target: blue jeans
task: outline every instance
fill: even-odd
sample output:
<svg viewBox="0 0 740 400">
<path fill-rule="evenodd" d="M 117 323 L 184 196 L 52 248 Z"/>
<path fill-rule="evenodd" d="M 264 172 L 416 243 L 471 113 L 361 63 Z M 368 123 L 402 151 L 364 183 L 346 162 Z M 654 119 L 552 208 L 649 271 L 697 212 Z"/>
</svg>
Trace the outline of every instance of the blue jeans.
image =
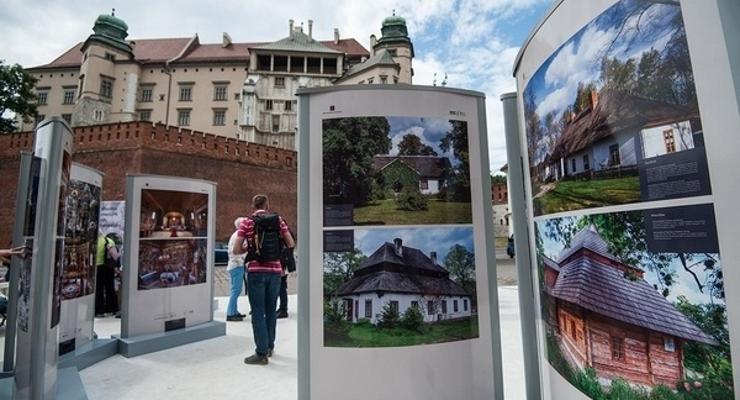
<svg viewBox="0 0 740 400">
<path fill-rule="evenodd" d="M 275 336 L 276 332 L 276 306 L 281 284 L 281 278 L 280 274 L 265 273 L 247 273 L 247 280 L 249 288 L 248 296 L 252 313 L 251 318 L 254 338 L 256 346 L 256 353 L 263 356 L 267 355 L 268 350 L 274 349 Z"/>
<path fill-rule="evenodd" d="M 245 267 L 241 266 L 233 269 L 228 272 L 230 273 L 231 287 L 230 296 L 227 309 L 226 316 L 235 316 L 239 313 L 237 303 L 242 289 Z"/>
</svg>

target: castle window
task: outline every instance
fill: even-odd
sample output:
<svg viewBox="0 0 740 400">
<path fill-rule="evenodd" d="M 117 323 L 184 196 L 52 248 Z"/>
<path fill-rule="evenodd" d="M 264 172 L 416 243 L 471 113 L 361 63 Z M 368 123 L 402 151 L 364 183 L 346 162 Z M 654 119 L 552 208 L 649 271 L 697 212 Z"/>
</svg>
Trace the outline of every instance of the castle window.
<svg viewBox="0 0 740 400">
<path fill-rule="evenodd" d="M 140 101 L 143 102 L 152 102 L 153 90 L 151 87 L 141 88 L 141 92 Z"/>
<path fill-rule="evenodd" d="M 285 87 L 285 78 L 283 77 L 275 77 L 274 80 L 274 87 L 278 87 L 281 88 Z"/>
<path fill-rule="evenodd" d="M 111 79 L 105 78 L 101 78 L 100 91 L 100 96 L 106 98 L 110 99 L 112 97 L 113 87 L 113 82 Z"/>
<path fill-rule="evenodd" d="M 257 69 L 261 71 L 270 71 L 271 69 L 271 56 L 267 55 L 258 55 L 257 58 Z"/>
<path fill-rule="evenodd" d="M 179 90 L 179 101 L 192 101 L 192 84 L 184 85 L 181 84 Z"/>
<path fill-rule="evenodd" d="M 69 105 L 74 104 L 75 98 L 75 89 L 65 89 L 64 91 L 63 104 L 65 105 Z"/>
<path fill-rule="evenodd" d="M 48 103 L 48 91 L 39 91 L 37 94 L 37 105 L 47 105 Z"/>
<path fill-rule="evenodd" d="M 214 101 L 226 101 L 227 99 L 227 91 L 228 85 L 226 84 L 216 84 L 214 87 Z"/>
<path fill-rule="evenodd" d="M 213 110 L 213 125 L 216 126 L 224 126 L 225 124 L 225 116 L 226 110 L 224 109 Z"/>
<path fill-rule="evenodd" d="M 187 110 L 178 110 L 178 126 L 189 126 L 190 124 L 190 116 L 191 110 L 189 109 L 185 109 Z"/>
<path fill-rule="evenodd" d="M 387 84 L 387 76 L 385 75 L 381 75 L 380 78 L 380 83 L 383 84 Z"/>
<path fill-rule="evenodd" d="M 105 59 L 111 61 L 115 61 L 115 55 L 112 53 L 106 52 L 105 55 Z"/>
<path fill-rule="evenodd" d="M 152 110 L 139 110 L 139 120 L 142 121 L 151 121 L 151 114 Z"/>
<path fill-rule="evenodd" d="M 371 77 L 367 79 L 367 83 L 369 84 L 373 84 L 374 83 L 374 79 L 375 78 Z"/>
<path fill-rule="evenodd" d="M 312 73 L 316 74 L 321 73 L 321 58 L 309 57 L 307 59 L 307 73 Z"/>
<path fill-rule="evenodd" d="M 284 110 L 287 111 L 292 111 L 292 101 L 285 101 L 284 106 Z"/>
<path fill-rule="evenodd" d="M 277 115 L 272 115 L 272 132 L 277 133 L 280 131 L 280 115 L 275 114 Z"/>
<path fill-rule="evenodd" d="M 273 59 L 273 71 L 287 72 L 288 70 L 288 57 L 286 56 L 274 56 Z"/>
<path fill-rule="evenodd" d="M 71 124 L 72 114 L 68 113 L 66 113 L 61 115 L 64 120 L 69 124 Z"/>
<path fill-rule="evenodd" d="M 324 58 L 323 61 L 323 73 L 326 74 L 336 75 L 338 73 L 337 70 L 337 59 L 335 58 Z"/>
<path fill-rule="evenodd" d="M 273 108 L 273 101 L 271 100 L 265 100 L 265 110 L 272 110 Z"/>
<path fill-rule="evenodd" d="M 94 120 L 99 122 L 104 120 L 104 114 L 102 110 L 95 110 L 94 113 Z M 92 135 L 90 139 L 91 141 L 92 139 Z"/>
</svg>

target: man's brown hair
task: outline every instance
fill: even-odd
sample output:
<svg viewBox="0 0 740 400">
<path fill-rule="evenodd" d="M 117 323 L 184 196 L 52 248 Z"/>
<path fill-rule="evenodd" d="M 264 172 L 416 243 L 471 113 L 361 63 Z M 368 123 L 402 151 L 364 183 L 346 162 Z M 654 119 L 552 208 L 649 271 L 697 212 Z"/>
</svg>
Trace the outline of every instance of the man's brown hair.
<svg viewBox="0 0 740 400">
<path fill-rule="evenodd" d="M 260 210 L 265 208 L 268 202 L 268 198 L 266 195 L 262 194 L 258 194 L 253 197 L 252 201 L 252 205 L 254 209 Z"/>
</svg>

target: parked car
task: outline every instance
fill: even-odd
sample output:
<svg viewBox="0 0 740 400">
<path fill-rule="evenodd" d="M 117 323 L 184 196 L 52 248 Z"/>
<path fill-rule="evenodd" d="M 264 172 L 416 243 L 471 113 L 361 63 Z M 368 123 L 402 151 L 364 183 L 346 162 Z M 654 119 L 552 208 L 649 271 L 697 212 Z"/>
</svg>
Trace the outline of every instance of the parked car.
<svg viewBox="0 0 740 400">
<path fill-rule="evenodd" d="M 507 247 L 506 250 L 507 254 L 510 258 L 514 258 L 515 256 L 514 236 L 512 234 L 508 239 Z"/>
<path fill-rule="evenodd" d="M 228 247 L 226 243 L 220 242 L 216 242 L 215 246 L 214 255 L 214 265 L 227 265 L 229 257 L 228 256 Z"/>
</svg>

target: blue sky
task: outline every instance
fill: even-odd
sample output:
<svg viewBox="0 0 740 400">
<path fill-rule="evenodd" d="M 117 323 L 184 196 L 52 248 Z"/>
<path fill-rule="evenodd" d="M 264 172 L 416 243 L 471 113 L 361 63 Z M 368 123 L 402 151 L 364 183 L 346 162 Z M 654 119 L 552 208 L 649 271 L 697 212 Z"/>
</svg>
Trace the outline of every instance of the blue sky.
<svg viewBox="0 0 740 400">
<path fill-rule="evenodd" d="M 428 256 L 432 250 L 437 252 L 440 265 L 452 246 L 456 244 L 462 245 L 470 251 L 474 253 L 473 236 L 473 227 L 450 228 L 429 228 L 369 229 L 355 229 L 355 247 L 360 249 L 365 255 L 369 256 L 385 242 L 393 243 L 394 238 L 402 238 L 404 246 L 416 248 Z"/>
<path fill-rule="evenodd" d="M 379 0 L 373 2 L 313 0 L 271 2 L 252 0 L 223 0 L 214 3 L 194 0 L 164 1 L 129 0 L 125 2 L 101 0 L 4 0 L 0 20 L 0 59 L 30 67 L 47 63 L 77 43 L 86 39 L 97 16 L 116 8 L 116 15 L 125 20 L 129 27 L 129 38 L 191 37 L 197 32 L 201 43 L 221 43 L 222 32 L 228 32 L 235 42 L 272 41 L 288 36 L 288 19 L 295 19 L 297 24 L 314 19 L 314 37 L 326 40 L 333 38 L 333 29 L 339 27 L 341 38 L 354 37 L 368 49 L 370 33 L 379 36 L 382 20 L 394 11 L 407 20 L 409 34 L 414 43 L 416 57 L 413 63 L 415 84 L 432 85 L 435 73 L 440 84 L 446 72 L 448 86 L 481 91 L 487 94 L 487 112 L 491 166 L 495 171 L 505 163 L 503 116 L 499 95 L 516 89 L 511 70 L 515 57 L 522 43 L 553 0 Z"/>
<path fill-rule="evenodd" d="M 674 260 L 669 268 L 676 272 L 676 281 L 670 289 L 670 293 L 667 299 L 672 302 L 676 302 L 678 296 L 686 296 L 693 304 L 706 304 L 711 303 L 712 298 L 706 293 L 701 293 L 698 289 L 697 285 L 689 273 L 684 271 L 683 267 L 678 260 Z M 556 261 L 558 260 L 565 247 L 560 241 L 553 240 L 542 234 L 545 255 Z M 658 282 L 656 273 L 651 271 L 646 268 L 642 268 L 645 272 L 644 279 L 652 285 Z M 698 275 L 700 281 L 704 282 L 707 277 L 707 273 L 700 268 L 696 268 L 694 272 Z M 536 228 L 538 232 L 543 232 L 545 224 L 545 220 L 540 220 L 536 222 Z M 563 219 L 572 223 L 577 222 L 577 217 L 564 217 Z"/>
<path fill-rule="evenodd" d="M 392 142 L 391 155 L 398 155 L 398 145 L 406 134 L 413 134 L 420 138 L 423 143 L 432 147 L 438 155 L 448 157 L 453 164 L 456 164 L 452 150 L 444 151 L 440 148 L 440 142 L 450 129 L 450 123 L 448 119 L 438 119 L 407 117 L 387 117 L 390 127 L 390 131 L 389 135 Z"/>
</svg>

